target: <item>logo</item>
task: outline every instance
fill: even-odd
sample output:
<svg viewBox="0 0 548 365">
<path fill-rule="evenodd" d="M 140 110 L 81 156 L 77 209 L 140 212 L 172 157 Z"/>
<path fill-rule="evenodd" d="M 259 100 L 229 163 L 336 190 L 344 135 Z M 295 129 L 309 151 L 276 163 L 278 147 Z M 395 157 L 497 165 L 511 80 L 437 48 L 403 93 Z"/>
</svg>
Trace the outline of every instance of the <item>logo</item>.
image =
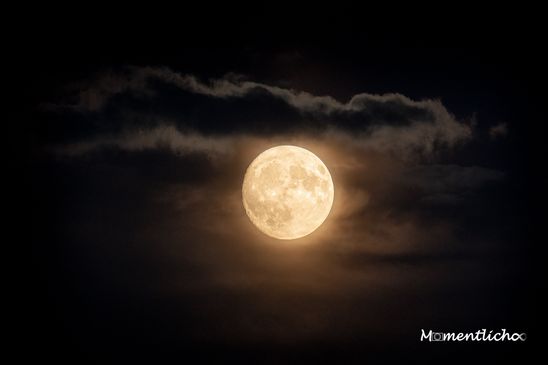
<svg viewBox="0 0 548 365">
<path fill-rule="evenodd" d="M 435 332 L 430 329 L 428 333 L 423 329 L 421 329 L 420 341 L 439 342 L 455 342 L 465 341 L 488 342 L 493 341 L 498 342 L 509 341 L 514 342 L 527 340 L 527 333 L 511 333 L 504 329 L 499 332 L 494 332 L 494 330 L 487 331 L 486 329 L 482 329 L 475 332 L 461 332 L 457 333 L 453 332 Z"/>
</svg>

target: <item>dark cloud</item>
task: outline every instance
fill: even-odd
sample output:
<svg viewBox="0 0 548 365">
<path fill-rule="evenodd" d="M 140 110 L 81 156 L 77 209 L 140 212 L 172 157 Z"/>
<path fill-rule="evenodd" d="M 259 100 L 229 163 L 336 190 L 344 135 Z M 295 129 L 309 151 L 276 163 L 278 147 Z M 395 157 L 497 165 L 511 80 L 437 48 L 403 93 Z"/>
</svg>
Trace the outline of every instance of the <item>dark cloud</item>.
<svg viewBox="0 0 548 365">
<path fill-rule="evenodd" d="M 110 136 L 101 136 L 91 140 L 82 142 L 77 142 L 61 146 L 57 150 L 58 154 L 76 156 L 107 148 L 116 148 L 125 151 L 133 151 L 137 152 L 146 150 L 165 149 L 177 155 L 183 154 L 196 153 L 208 154 L 213 155 L 227 153 L 231 147 L 233 142 L 231 139 L 224 137 L 218 137 L 214 138 L 201 135 L 194 132 L 186 133 L 182 133 L 172 125 L 158 125 L 157 127 L 149 129 L 138 129 Z"/>
<path fill-rule="evenodd" d="M 503 137 L 507 135 L 508 133 L 508 127 L 507 123 L 501 123 L 494 126 L 489 129 L 489 136 L 493 139 L 495 139 Z"/>
<path fill-rule="evenodd" d="M 244 134 L 267 136 L 300 132 L 349 134 L 354 142 L 365 147 L 391 152 L 401 156 L 429 156 L 441 148 L 451 148 L 472 138 L 472 125 L 458 121 L 438 100 L 415 101 L 401 94 L 391 94 L 377 95 L 364 93 L 355 95 L 347 102 L 343 103 L 330 96 L 317 96 L 310 93 L 249 81 L 233 75 L 204 83 L 193 76 L 176 73 L 166 68 L 132 67 L 121 73 L 110 73 L 102 75 L 87 84 L 81 85 L 73 103 L 49 104 L 49 109 L 57 111 L 70 111 L 84 115 L 84 123 L 91 123 L 107 132 L 105 144 L 120 142 L 119 137 L 128 143 L 136 135 L 118 137 L 107 134 L 118 133 L 149 133 L 148 140 L 159 139 L 157 128 L 167 123 L 175 126 L 184 133 L 209 135 Z M 102 143 L 96 140 L 72 146 L 71 150 L 85 150 Z M 176 130 L 162 132 L 163 139 L 186 138 L 178 136 Z M 67 128 L 76 128 L 73 124 Z"/>
<path fill-rule="evenodd" d="M 404 179 L 409 184 L 417 188 L 426 193 L 435 195 L 440 194 L 463 193 L 479 188 L 486 184 L 499 181 L 505 176 L 502 172 L 491 169 L 474 166 L 469 167 L 453 165 L 429 165 L 414 167 L 406 171 Z"/>
</svg>

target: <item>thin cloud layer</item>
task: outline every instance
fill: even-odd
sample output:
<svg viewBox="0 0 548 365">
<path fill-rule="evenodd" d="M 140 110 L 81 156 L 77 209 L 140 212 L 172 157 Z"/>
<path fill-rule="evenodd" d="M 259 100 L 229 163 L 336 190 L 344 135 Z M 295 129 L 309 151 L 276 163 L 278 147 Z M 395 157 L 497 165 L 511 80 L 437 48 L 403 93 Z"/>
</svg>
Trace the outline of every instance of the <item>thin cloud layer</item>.
<svg viewBox="0 0 548 365">
<path fill-rule="evenodd" d="M 508 127 L 507 123 L 501 123 L 494 126 L 492 126 L 489 130 L 489 135 L 492 139 L 496 139 L 504 137 L 508 134 Z"/>
<path fill-rule="evenodd" d="M 160 148 L 169 150 L 177 154 L 181 154 L 202 153 L 213 156 L 220 154 L 225 154 L 231 149 L 233 142 L 229 138 L 215 137 L 207 137 L 194 132 L 183 133 L 178 130 L 173 125 L 163 124 L 147 130 L 141 129 L 123 132 L 113 136 L 104 136 L 91 140 L 69 144 L 59 147 L 56 151 L 62 155 L 75 156 L 86 154 L 98 150 L 106 148 L 117 148 L 126 151 L 140 151 L 151 150 Z"/>
</svg>

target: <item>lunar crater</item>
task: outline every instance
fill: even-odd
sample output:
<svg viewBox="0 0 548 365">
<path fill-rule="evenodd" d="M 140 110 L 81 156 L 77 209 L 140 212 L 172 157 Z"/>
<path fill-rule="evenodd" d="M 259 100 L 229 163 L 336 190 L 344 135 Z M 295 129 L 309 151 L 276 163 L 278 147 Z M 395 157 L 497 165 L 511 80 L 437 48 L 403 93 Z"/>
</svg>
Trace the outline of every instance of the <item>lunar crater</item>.
<svg viewBox="0 0 548 365">
<path fill-rule="evenodd" d="M 254 225 L 267 235 L 280 239 L 296 239 L 309 234 L 318 228 L 328 216 L 333 202 L 334 190 L 332 179 L 327 168 L 318 157 L 306 149 L 294 146 L 278 146 L 263 152 L 251 163 L 246 172 L 242 189 L 243 202 L 246 213 Z"/>
</svg>

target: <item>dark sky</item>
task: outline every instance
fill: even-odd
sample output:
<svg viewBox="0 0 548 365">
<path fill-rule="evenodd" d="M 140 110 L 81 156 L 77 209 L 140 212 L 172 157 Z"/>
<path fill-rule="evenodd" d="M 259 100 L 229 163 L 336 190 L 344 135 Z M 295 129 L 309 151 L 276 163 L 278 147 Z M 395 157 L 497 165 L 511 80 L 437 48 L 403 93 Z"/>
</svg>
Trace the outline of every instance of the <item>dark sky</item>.
<svg viewBox="0 0 548 365">
<path fill-rule="evenodd" d="M 43 32 L 36 30 L 13 47 L 12 60 L 17 64 L 7 81 L 14 81 L 21 106 L 11 116 L 16 131 L 11 142 L 22 156 L 23 229 L 19 233 L 29 251 L 20 270 L 24 332 L 19 336 L 30 356 L 59 359 L 60 363 L 177 362 L 194 359 L 259 363 L 298 361 L 338 363 L 431 358 L 441 360 L 523 358 L 542 340 L 539 322 L 543 247 L 534 227 L 545 219 L 542 168 L 545 113 L 541 48 L 535 20 L 518 31 L 503 21 L 491 23 L 434 20 L 363 29 L 359 18 L 327 18 L 278 32 L 267 28 L 282 21 L 273 14 L 266 22 L 242 20 L 237 31 L 215 17 L 206 22 L 164 28 L 158 19 L 153 32 L 144 25 L 97 32 L 73 20 Z M 325 223 L 313 234 L 292 243 L 266 237 L 249 222 L 241 202 L 241 185 L 246 167 L 261 151 L 279 144 L 293 144 L 311 149 L 331 170 L 336 190 L 334 208 Z M 420 343 L 420 330 L 475 332 L 481 328 L 529 333 L 526 343 Z"/>
</svg>

